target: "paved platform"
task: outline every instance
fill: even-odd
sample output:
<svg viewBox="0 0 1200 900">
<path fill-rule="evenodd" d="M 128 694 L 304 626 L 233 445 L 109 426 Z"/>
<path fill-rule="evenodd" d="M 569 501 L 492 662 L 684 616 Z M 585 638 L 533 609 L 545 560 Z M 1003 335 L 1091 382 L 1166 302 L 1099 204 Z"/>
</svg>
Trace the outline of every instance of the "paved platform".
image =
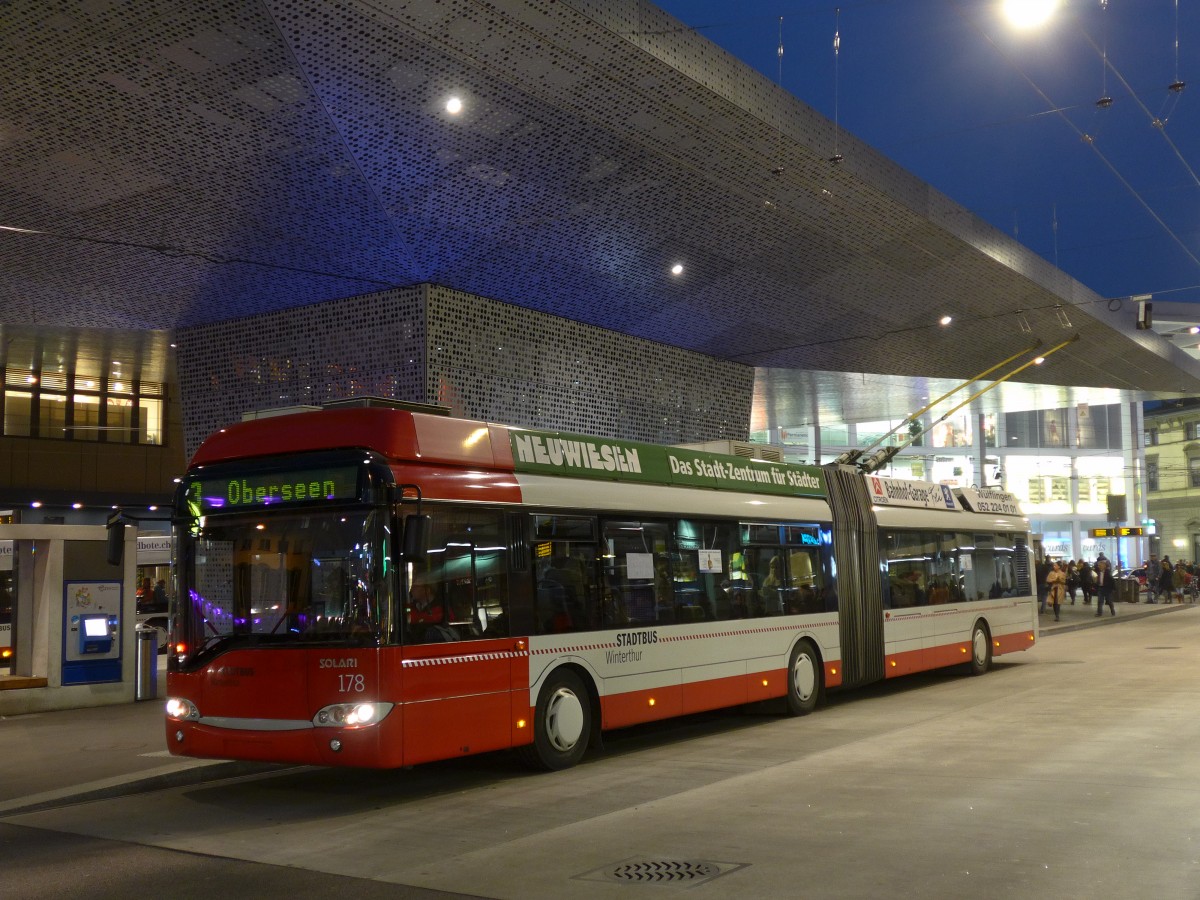
<svg viewBox="0 0 1200 900">
<path fill-rule="evenodd" d="M 283 768 L 255 763 L 195 760 L 170 756 L 166 748 L 166 736 L 161 699 L 115 706 L 50 712 L 0 718 L 0 758 L 6 762 L 0 769 L 0 815 L 23 809 L 52 806 L 80 799 L 95 799 Z M 1060 610 L 1061 621 L 1055 622 L 1049 608 L 1040 618 L 1041 639 L 1086 628 L 1115 626 L 1131 620 L 1170 613 L 1191 606 L 1116 603 L 1117 616 L 1095 617 L 1095 607 L 1078 600 L 1073 607 L 1069 601 Z M 165 696 L 165 656 L 160 662 L 158 698 Z"/>
<path fill-rule="evenodd" d="M 1039 626 L 1041 634 L 1045 636 L 1090 627 L 1115 624 L 1124 619 L 1145 617 L 1196 606 L 1196 604 L 1170 604 L 1162 603 L 1150 604 L 1145 601 L 1145 593 L 1141 594 L 1141 600 L 1136 603 L 1114 602 L 1116 615 L 1111 615 L 1106 605 L 1103 616 L 1096 616 L 1097 608 L 1094 600 L 1089 604 L 1085 604 L 1080 593 L 1073 605 L 1069 599 L 1060 606 L 1060 621 L 1055 622 L 1051 606 L 1047 603 L 1046 611 L 1039 616 Z"/>
<path fill-rule="evenodd" d="M 412 898 L 485 897 L 500 900 L 629 900 L 636 895 L 826 899 L 899 895 L 945 900 L 969 896 L 1029 900 L 1200 896 L 1195 783 L 1200 774 L 1200 695 L 1191 688 L 1200 677 L 1200 619 L 1195 606 L 1122 606 L 1103 619 L 1077 601 L 1030 651 L 1001 658 L 982 679 L 952 669 L 914 675 L 831 695 L 824 708 L 801 720 L 737 710 L 615 732 L 575 770 L 531 775 L 503 752 L 390 772 L 273 767 L 231 778 L 218 764 L 193 764 L 164 757 L 158 703 L 30 716 L 0 722 L 7 810 L 0 813 L 5 894 L 25 900 L 126 897 L 167 890 L 178 900 L 211 900 L 211 896 Z M 664 873 L 687 875 L 688 881 L 659 883 Z"/>
</svg>

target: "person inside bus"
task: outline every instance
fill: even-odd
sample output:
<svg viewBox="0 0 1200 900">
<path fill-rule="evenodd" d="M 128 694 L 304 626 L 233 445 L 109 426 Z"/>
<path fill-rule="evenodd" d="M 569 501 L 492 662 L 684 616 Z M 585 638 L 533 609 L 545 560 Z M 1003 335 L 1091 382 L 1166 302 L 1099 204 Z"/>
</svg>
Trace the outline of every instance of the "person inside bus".
<svg viewBox="0 0 1200 900">
<path fill-rule="evenodd" d="M 935 605 L 948 603 L 950 598 L 950 593 L 949 588 L 941 578 L 935 578 L 930 587 L 928 597 L 930 605 Z"/>
<path fill-rule="evenodd" d="M 733 609 L 733 589 L 731 583 L 728 579 L 723 579 L 718 588 L 714 602 L 713 617 L 717 620 L 726 620 L 734 618 Z"/>
<path fill-rule="evenodd" d="M 139 612 L 153 611 L 149 608 L 153 598 L 153 587 L 151 579 L 145 576 L 140 583 L 136 591 L 136 606 Z"/>
<path fill-rule="evenodd" d="M 449 623 L 443 603 L 438 599 L 434 587 L 427 583 L 415 583 L 410 590 L 410 602 L 408 610 L 408 621 L 412 638 L 420 642 L 442 642 L 459 640 L 459 634 Z"/>
<path fill-rule="evenodd" d="M 957 576 L 950 576 L 948 587 L 949 593 L 949 602 L 954 603 L 964 602 L 968 599 L 963 585 L 966 579 L 965 571 Z"/>
<path fill-rule="evenodd" d="M 586 629 L 587 621 L 584 599 L 586 595 L 586 584 L 578 562 L 566 556 L 558 555 L 546 561 L 537 579 L 538 604 L 542 615 L 547 618 L 546 632 L 559 633 Z"/>
<path fill-rule="evenodd" d="M 655 569 L 654 586 L 657 616 L 657 621 L 666 624 L 674 623 L 677 619 L 675 602 L 674 585 L 666 559 L 660 558 L 655 561 Z"/>
<path fill-rule="evenodd" d="M 924 605 L 927 601 L 926 593 L 921 584 L 921 575 L 917 570 L 913 570 L 907 573 L 906 577 L 912 588 L 913 605 Z"/>
<path fill-rule="evenodd" d="M 892 607 L 911 607 L 925 604 L 925 595 L 920 586 L 920 574 L 915 570 L 909 570 L 891 581 Z"/>
<path fill-rule="evenodd" d="M 408 620 L 410 624 L 418 624 L 441 623 L 444 618 L 444 611 L 441 604 L 437 602 L 432 587 L 428 583 L 421 582 L 412 584 L 409 597 Z"/>
<path fill-rule="evenodd" d="M 779 615 L 783 613 L 782 596 L 782 591 L 784 584 L 781 574 L 781 556 L 772 556 L 768 564 L 768 574 L 764 579 L 760 590 L 766 615 Z"/>
<path fill-rule="evenodd" d="M 731 565 L 730 580 L 731 584 L 734 589 L 743 589 L 752 587 L 753 583 L 746 568 L 745 554 L 740 551 L 734 551 L 731 556 Z"/>
</svg>

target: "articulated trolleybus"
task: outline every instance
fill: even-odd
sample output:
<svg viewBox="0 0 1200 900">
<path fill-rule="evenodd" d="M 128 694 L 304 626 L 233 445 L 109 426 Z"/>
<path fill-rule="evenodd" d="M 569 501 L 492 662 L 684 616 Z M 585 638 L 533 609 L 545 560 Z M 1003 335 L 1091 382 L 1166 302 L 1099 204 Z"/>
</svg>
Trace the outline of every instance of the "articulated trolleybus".
<svg viewBox="0 0 1200 900">
<path fill-rule="evenodd" d="M 534 767 L 560 770 L 576 763 L 603 730 L 723 707 L 772 700 L 793 716 L 811 712 L 825 691 L 955 664 L 983 674 L 995 656 L 1032 647 L 1037 630 L 1026 522 L 1008 494 L 873 477 L 853 469 L 788 465 L 634 442 L 513 428 L 394 408 L 368 406 L 311 411 L 241 422 L 203 442 L 179 488 L 166 731 L 171 752 L 189 756 L 370 767 L 396 767 L 512 747 Z"/>
</svg>

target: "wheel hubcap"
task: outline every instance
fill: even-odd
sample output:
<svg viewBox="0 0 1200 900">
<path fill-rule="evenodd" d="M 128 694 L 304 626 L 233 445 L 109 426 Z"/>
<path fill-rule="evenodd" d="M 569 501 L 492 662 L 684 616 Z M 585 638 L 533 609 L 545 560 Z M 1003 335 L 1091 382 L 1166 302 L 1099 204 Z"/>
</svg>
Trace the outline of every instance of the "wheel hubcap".
<svg viewBox="0 0 1200 900">
<path fill-rule="evenodd" d="M 816 683 L 816 674 L 812 658 L 807 654 L 803 653 L 797 656 L 793 669 L 793 681 L 795 694 L 800 700 L 805 701 L 811 697 L 815 689 Z"/>
<path fill-rule="evenodd" d="M 547 706 L 546 717 L 546 733 L 551 744 L 556 750 L 567 751 L 574 747 L 582 734 L 584 722 L 584 711 L 579 698 L 571 691 L 565 688 L 561 688 L 552 695 Z"/>
<path fill-rule="evenodd" d="M 980 665 L 986 663 L 987 645 L 987 639 L 982 631 L 976 631 L 974 639 L 974 650 L 976 662 Z"/>
</svg>

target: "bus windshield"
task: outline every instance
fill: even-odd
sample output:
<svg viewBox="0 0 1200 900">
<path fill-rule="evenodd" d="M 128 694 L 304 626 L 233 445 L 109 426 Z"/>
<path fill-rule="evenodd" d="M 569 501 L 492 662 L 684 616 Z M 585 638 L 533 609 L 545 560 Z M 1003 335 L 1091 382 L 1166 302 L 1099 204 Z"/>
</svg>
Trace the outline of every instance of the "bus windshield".
<svg viewBox="0 0 1200 900">
<path fill-rule="evenodd" d="M 361 509 L 323 510 L 316 512 L 274 512 L 270 515 L 208 516 L 198 521 L 198 527 L 180 537 L 176 638 L 190 657 L 209 648 L 263 644 L 324 644 L 366 646 L 378 644 L 389 635 L 391 600 L 386 573 L 387 543 L 380 512 Z"/>
</svg>

